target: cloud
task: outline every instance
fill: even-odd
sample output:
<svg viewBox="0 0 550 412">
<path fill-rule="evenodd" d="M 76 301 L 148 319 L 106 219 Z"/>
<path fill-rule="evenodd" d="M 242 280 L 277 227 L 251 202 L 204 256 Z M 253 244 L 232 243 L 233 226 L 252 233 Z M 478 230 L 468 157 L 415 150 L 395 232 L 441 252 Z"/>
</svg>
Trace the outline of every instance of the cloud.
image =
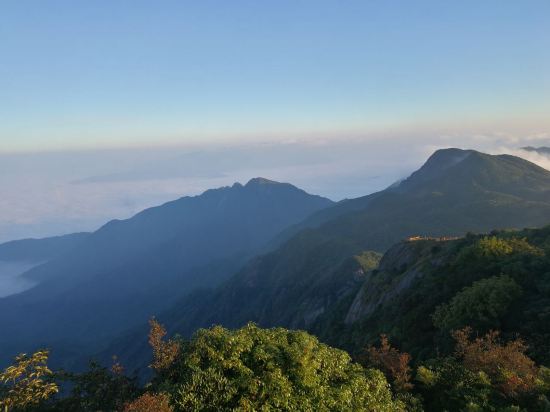
<svg viewBox="0 0 550 412">
<path fill-rule="evenodd" d="M 320 194 L 336 200 L 361 196 L 380 190 L 407 176 L 421 165 L 434 150 L 449 147 L 471 148 L 494 154 L 508 153 L 521 156 L 550 170 L 550 158 L 519 149 L 527 145 L 550 145 L 550 134 L 541 132 L 525 135 L 497 132 L 467 133 L 407 131 L 401 133 L 355 134 L 348 137 L 290 138 L 272 142 L 228 144 L 224 146 L 167 147 L 161 148 L 0 155 L 0 242 L 16 238 L 44 236 L 86 230 L 94 230 L 112 218 L 127 218 L 141 210 L 182 196 L 199 194 L 206 189 L 229 185 L 236 181 L 243 182 L 258 176 L 292 183 L 312 193 Z"/>
</svg>

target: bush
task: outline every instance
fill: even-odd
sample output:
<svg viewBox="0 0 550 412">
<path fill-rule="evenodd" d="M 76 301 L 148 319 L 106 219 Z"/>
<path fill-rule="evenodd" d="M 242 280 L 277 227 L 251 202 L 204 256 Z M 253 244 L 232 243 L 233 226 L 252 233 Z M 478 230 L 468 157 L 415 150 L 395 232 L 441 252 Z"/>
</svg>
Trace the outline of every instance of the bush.
<svg viewBox="0 0 550 412">
<path fill-rule="evenodd" d="M 392 411 L 403 410 L 403 404 L 393 399 L 388 383 L 380 371 L 363 369 L 359 364 L 352 363 L 349 354 L 320 343 L 316 338 L 304 332 L 286 330 L 281 328 L 265 329 L 250 324 L 236 331 L 230 331 L 221 327 L 198 331 L 190 343 L 182 348 L 182 353 L 170 367 L 169 379 L 158 383 L 159 387 L 170 392 L 176 410 L 203 410 L 207 411 L 234 410 L 341 411 Z"/>
<path fill-rule="evenodd" d="M 386 335 L 381 335 L 380 340 L 380 347 L 369 346 L 360 358 L 361 363 L 366 366 L 379 369 L 384 373 L 387 378 L 391 380 L 394 389 L 399 392 L 404 392 L 412 389 L 411 378 L 411 371 L 410 364 L 411 356 L 407 353 L 401 353 L 396 348 L 392 348 Z"/>
<path fill-rule="evenodd" d="M 491 383 L 485 374 L 471 371 L 454 358 L 450 357 L 433 360 L 427 364 L 418 368 L 416 377 L 418 389 L 424 398 L 426 410 L 437 411 L 456 411 L 477 410 L 481 411 L 490 410 Z"/>
<path fill-rule="evenodd" d="M 523 395 L 535 392 L 537 385 L 538 369 L 533 361 L 525 354 L 527 347 L 522 341 L 518 339 L 502 344 L 498 340 L 499 332 L 492 331 L 484 336 L 470 340 L 470 329 L 466 328 L 453 333 L 456 343 L 456 355 L 463 363 L 465 367 L 472 371 L 485 373 L 489 378 L 496 389 L 506 398 L 518 398 Z"/>
<path fill-rule="evenodd" d="M 172 412 L 173 410 L 170 404 L 168 395 L 163 393 L 156 394 L 146 393 L 141 396 L 135 400 L 131 402 L 126 404 L 123 411 L 126 412 Z"/>
<path fill-rule="evenodd" d="M 435 326 L 446 331 L 461 328 L 467 325 L 472 326 L 477 329 L 498 328 L 502 317 L 506 312 L 511 304 L 521 295 L 522 291 L 519 285 L 509 276 L 503 275 L 480 280 L 465 288 L 454 296 L 449 303 L 438 306 L 432 317 Z"/>
</svg>

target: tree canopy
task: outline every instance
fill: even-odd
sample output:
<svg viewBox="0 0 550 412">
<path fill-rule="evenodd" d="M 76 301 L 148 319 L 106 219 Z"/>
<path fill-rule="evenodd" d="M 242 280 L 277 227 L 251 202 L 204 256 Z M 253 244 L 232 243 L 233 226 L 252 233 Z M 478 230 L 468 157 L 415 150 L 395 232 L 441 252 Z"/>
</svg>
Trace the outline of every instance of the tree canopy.
<svg viewBox="0 0 550 412">
<path fill-rule="evenodd" d="M 243 328 L 233 331 L 217 326 L 207 330 L 199 330 L 190 342 L 182 345 L 180 354 L 162 375 L 167 377 L 156 384 L 169 393 L 177 410 L 199 410 L 212 411 L 229 410 L 346 411 L 403 411 L 402 403 L 393 400 L 387 381 L 381 372 L 373 369 L 365 369 L 353 362 L 347 353 L 321 343 L 314 337 L 303 331 L 290 331 L 282 328 L 262 329 L 253 324 L 249 324 Z"/>
</svg>

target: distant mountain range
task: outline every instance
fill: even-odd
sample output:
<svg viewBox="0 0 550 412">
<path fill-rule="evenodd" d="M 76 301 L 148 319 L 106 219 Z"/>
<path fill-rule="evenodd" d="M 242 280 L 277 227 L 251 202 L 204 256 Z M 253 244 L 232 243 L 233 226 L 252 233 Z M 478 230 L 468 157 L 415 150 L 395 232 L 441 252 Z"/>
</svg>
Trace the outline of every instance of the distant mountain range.
<svg viewBox="0 0 550 412">
<path fill-rule="evenodd" d="M 282 237 L 287 239 L 276 250 L 251 260 L 245 267 L 215 289 L 194 294 L 183 299 L 158 317 L 173 331 L 188 336 L 198 328 L 219 324 L 234 328 L 252 320 L 265 327 L 274 325 L 318 331 L 327 318 L 336 317 L 343 321 L 355 296 L 366 278 L 369 269 L 376 265 L 379 258 L 374 252 L 384 252 L 392 245 L 410 236 L 461 236 L 469 232 L 488 232 L 494 229 L 537 227 L 550 223 L 550 172 L 521 158 L 507 155 L 492 156 L 471 150 L 447 149 L 435 152 L 420 169 L 399 184 L 368 196 L 339 203 L 316 213 L 290 229 Z M 123 352 L 123 358 L 131 365 L 146 357 L 146 346 L 144 329 L 120 338 L 103 355 Z"/>
<path fill-rule="evenodd" d="M 67 252 L 81 244 L 91 234 L 87 233 L 78 233 L 61 236 L 52 237 L 41 239 L 26 239 L 7 242 L 0 245 L 0 261 L 9 262 L 21 262 L 32 263 L 45 262 L 53 259 Z"/>
<path fill-rule="evenodd" d="M 37 283 L 32 280 L 24 278 L 21 275 L 32 268 L 55 258 L 75 248 L 88 237 L 89 233 L 77 233 L 75 234 L 39 239 L 27 239 L 7 242 L 0 245 L 0 298 L 24 291 L 31 288 Z"/>
<path fill-rule="evenodd" d="M 59 356 L 68 357 L 95 348 L 115 334 L 144 321 L 151 315 L 168 307 L 170 303 L 199 287 L 213 287 L 236 270 L 249 258 L 263 249 L 271 239 L 288 226 L 295 224 L 315 212 L 333 204 L 328 199 L 308 194 L 292 185 L 256 178 L 243 185 L 237 183 L 232 186 L 208 191 L 199 196 L 182 198 L 155 208 L 148 209 L 127 220 L 110 222 L 91 235 L 78 235 L 50 241 L 52 245 L 46 254 L 46 244 L 29 241 L 1 246 L 0 250 L 11 251 L 11 256 L 50 258 L 47 262 L 26 272 L 23 277 L 39 284 L 35 287 L 19 294 L 0 299 L 0 353 L 4 362 L 19 351 L 25 351 L 40 346 L 56 347 Z M 77 244 L 69 248 L 69 244 L 78 238 Z"/>
</svg>

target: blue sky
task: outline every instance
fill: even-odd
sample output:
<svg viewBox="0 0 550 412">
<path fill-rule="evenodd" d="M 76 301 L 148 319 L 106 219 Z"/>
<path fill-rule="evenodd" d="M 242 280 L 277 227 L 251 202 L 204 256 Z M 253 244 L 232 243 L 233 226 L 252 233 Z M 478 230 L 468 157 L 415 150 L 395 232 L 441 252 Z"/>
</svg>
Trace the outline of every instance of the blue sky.
<svg viewBox="0 0 550 412">
<path fill-rule="evenodd" d="M 501 125 L 499 130 L 522 125 L 546 130 L 550 109 L 550 1 L 208 1 L 36 1 L 16 0 L 0 4 L 0 151 L 42 150 L 158 144 L 270 138 L 328 134 L 337 138 L 363 132 L 424 127 L 460 128 L 465 125 Z"/>
</svg>

